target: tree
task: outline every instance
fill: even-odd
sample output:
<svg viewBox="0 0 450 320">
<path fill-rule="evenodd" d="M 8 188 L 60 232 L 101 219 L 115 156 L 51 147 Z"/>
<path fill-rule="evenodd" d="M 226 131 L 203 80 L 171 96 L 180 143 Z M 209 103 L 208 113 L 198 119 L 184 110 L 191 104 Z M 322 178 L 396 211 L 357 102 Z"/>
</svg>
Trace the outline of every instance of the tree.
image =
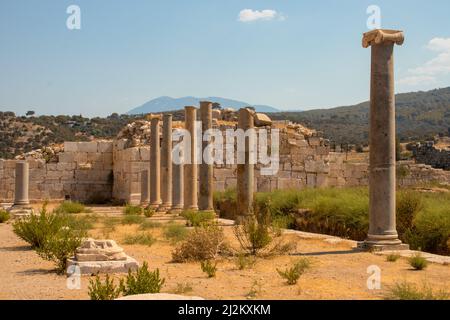
<svg viewBox="0 0 450 320">
<path fill-rule="evenodd" d="M 29 110 L 31 111 L 27 111 L 26 114 L 26 116 L 34 116 L 35 115 L 35 111 Z"/>
</svg>

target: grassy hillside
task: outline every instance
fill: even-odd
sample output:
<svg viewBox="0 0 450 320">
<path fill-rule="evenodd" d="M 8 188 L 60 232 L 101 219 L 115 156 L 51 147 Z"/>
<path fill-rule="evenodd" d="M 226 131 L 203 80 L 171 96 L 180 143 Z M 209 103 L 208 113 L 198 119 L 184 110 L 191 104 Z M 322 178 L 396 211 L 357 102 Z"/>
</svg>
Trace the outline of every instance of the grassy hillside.
<svg viewBox="0 0 450 320">
<path fill-rule="evenodd" d="M 396 112 L 397 133 L 402 141 L 419 140 L 431 139 L 435 134 L 443 134 L 448 135 L 450 128 L 450 87 L 424 92 L 419 92 L 399 94 L 396 97 Z M 287 119 L 304 124 L 309 127 L 322 131 L 326 137 L 339 143 L 359 143 L 363 144 L 368 143 L 369 101 L 352 106 L 347 106 L 330 109 L 316 110 L 297 112 L 289 112 L 271 113 L 270 116 L 274 119 Z"/>
</svg>

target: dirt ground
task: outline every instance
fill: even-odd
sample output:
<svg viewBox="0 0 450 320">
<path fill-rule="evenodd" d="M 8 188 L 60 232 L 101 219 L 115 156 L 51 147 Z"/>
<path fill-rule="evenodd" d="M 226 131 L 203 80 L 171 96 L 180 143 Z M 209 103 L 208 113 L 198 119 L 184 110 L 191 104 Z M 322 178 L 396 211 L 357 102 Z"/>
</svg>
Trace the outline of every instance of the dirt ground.
<svg viewBox="0 0 450 320">
<path fill-rule="evenodd" d="M 164 226 L 171 218 L 167 217 L 155 217 L 150 219 L 161 222 L 161 227 L 147 230 L 158 240 L 150 246 L 123 244 L 124 236 L 139 233 L 139 225 L 116 225 L 115 230 L 105 233 L 103 221 L 112 217 L 101 217 L 95 224 L 95 229 L 90 231 L 90 236 L 100 239 L 106 236 L 117 241 L 125 250 L 127 254 L 137 259 L 140 263 L 147 261 L 151 269 L 159 268 L 162 276 L 167 280 L 161 292 L 174 293 L 179 284 L 188 284 L 193 290 L 182 294 L 202 297 L 208 299 L 249 299 L 249 293 L 253 292 L 257 299 L 383 299 L 389 288 L 396 282 L 407 281 L 421 286 L 425 284 L 435 289 L 450 289 L 450 266 L 431 264 L 423 271 L 412 271 L 406 259 L 401 258 L 395 262 L 387 262 L 385 257 L 355 250 L 346 241 L 336 244 L 329 243 L 316 239 L 304 239 L 295 234 L 282 236 L 296 243 L 297 248 L 293 254 L 266 258 L 258 258 L 256 263 L 251 269 L 239 270 L 233 258 L 223 258 L 218 261 L 218 270 L 216 278 L 208 278 L 201 270 L 199 263 L 171 263 L 171 253 L 175 245 L 165 239 L 163 232 Z M 89 299 L 88 292 L 89 276 L 82 276 L 81 290 L 69 290 L 66 286 L 66 277 L 55 275 L 52 263 L 41 259 L 28 245 L 13 233 L 11 224 L 0 224 L 0 299 Z M 312 266 L 300 279 L 296 285 L 288 286 L 275 269 L 284 269 L 301 256 L 306 256 L 311 260 Z M 366 283 L 369 276 L 367 269 L 371 264 L 381 268 L 381 290 L 369 290 Z M 224 229 L 228 242 L 233 246 L 237 246 L 232 227 L 227 225 Z M 178 219 L 175 223 L 184 223 Z"/>
</svg>

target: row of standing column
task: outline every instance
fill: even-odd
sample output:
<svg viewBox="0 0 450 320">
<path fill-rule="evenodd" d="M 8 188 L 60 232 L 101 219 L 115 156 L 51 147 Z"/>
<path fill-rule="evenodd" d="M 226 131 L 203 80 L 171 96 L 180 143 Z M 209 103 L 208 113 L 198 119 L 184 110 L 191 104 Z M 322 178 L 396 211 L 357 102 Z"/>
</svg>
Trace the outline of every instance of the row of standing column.
<svg viewBox="0 0 450 320">
<path fill-rule="evenodd" d="M 197 108 L 188 105 L 185 109 L 185 129 L 189 133 L 190 143 L 185 144 L 191 149 L 181 151 L 191 159 L 185 164 L 172 161 L 172 115 L 167 114 L 162 117 L 158 115 L 151 115 L 150 165 L 149 170 L 143 171 L 141 177 L 141 203 L 145 205 L 149 204 L 152 208 L 165 212 L 169 211 L 176 212 L 183 210 L 192 210 L 213 211 L 213 165 L 203 162 L 199 166 L 196 151 L 198 137 L 196 125 L 197 117 Z M 212 102 L 200 102 L 200 118 L 202 123 L 201 134 L 212 128 Z M 202 152 L 208 145 L 208 141 L 202 141 Z M 162 140 L 160 134 L 161 118 L 162 120 Z"/>
</svg>

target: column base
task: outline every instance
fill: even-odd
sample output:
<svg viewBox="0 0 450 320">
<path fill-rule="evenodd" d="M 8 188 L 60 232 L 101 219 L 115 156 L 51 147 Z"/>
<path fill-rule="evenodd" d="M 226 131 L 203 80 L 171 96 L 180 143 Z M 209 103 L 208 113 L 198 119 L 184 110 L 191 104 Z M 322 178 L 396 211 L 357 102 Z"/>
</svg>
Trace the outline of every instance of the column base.
<svg viewBox="0 0 450 320">
<path fill-rule="evenodd" d="M 366 241 L 358 242 L 357 247 L 361 249 L 367 250 L 378 251 L 403 250 L 409 250 L 409 245 L 402 243 L 402 241 L 397 238 L 393 238 L 392 236 L 373 236 L 369 235 Z"/>
<path fill-rule="evenodd" d="M 8 211 L 13 217 L 14 218 L 28 217 L 29 216 L 33 214 L 34 214 L 34 209 L 28 205 L 13 205 Z"/>
<path fill-rule="evenodd" d="M 183 212 L 183 208 L 184 207 L 176 205 L 178 206 L 172 206 L 168 212 L 169 213 L 175 215 L 179 215 Z"/>
<path fill-rule="evenodd" d="M 161 205 L 161 202 L 157 202 L 155 203 L 150 203 L 149 202 L 148 207 L 155 210 L 156 212 Z"/>
<path fill-rule="evenodd" d="M 190 207 L 185 207 L 184 210 L 198 211 L 198 206 L 188 206 Z"/>
<path fill-rule="evenodd" d="M 164 212 L 166 213 L 170 211 L 172 206 L 170 205 L 172 204 L 162 204 L 157 208 L 157 212 Z"/>
</svg>

